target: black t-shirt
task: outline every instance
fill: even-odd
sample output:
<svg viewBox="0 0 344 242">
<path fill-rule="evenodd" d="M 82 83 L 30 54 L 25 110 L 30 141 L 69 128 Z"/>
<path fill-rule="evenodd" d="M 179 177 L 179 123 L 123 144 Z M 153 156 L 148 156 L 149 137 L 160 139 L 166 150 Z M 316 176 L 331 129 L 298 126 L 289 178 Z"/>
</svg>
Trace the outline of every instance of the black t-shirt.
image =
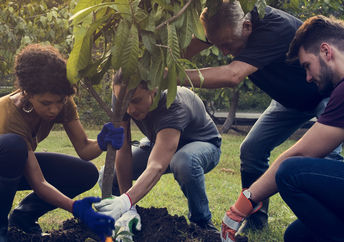
<svg viewBox="0 0 344 242">
<path fill-rule="evenodd" d="M 215 124 L 206 111 L 202 100 L 192 91 L 184 87 L 177 87 L 177 93 L 174 101 L 167 110 L 166 105 L 166 91 L 162 92 L 159 103 L 157 108 L 149 112 L 143 120 L 136 120 L 132 118 L 141 131 L 150 141 L 154 143 L 158 132 L 163 129 L 170 128 L 178 130 L 181 132 L 179 145 L 183 145 L 190 142 L 197 141 L 203 141 L 210 142 L 219 147 L 221 144 L 221 137 L 217 129 Z"/>
<path fill-rule="evenodd" d="M 318 91 L 318 89 L 314 83 L 307 83 L 305 72 L 298 62 L 291 63 L 287 62 L 286 57 L 290 43 L 294 36 L 297 29 L 302 23 L 300 20 L 280 10 L 271 7 L 267 7 L 265 17 L 260 19 L 256 8 L 251 11 L 252 31 L 246 46 L 234 60 L 245 62 L 258 68 L 257 71 L 249 76 L 250 80 L 254 83 L 271 97 L 286 107 L 304 111 L 310 110 L 316 107 L 320 100 L 323 98 Z"/>
<path fill-rule="evenodd" d="M 342 80 L 335 88 L 332 92 L 328 103 L 326 107 L 324 112 L 321 115 L 318 120 L 318 122 L 327 125 L 342 128 L 344 128 L 344 80 Z"/>
</svg>

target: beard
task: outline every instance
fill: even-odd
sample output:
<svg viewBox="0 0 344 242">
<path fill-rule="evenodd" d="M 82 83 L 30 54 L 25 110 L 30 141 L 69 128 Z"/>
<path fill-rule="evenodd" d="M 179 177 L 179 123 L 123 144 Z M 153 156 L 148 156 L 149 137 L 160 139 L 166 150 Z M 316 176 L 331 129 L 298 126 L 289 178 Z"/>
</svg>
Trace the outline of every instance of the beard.
<svg viewBox="0 0 344 242">
<path fill-rule="evenodd" d="M 320 69 L 320 74 L 318 82 L 319 84 L 318 86 L 320 94 L 323 96 L 330 96 L 330 95 L 334 88 L 333 82 L 334 78 L 334 74 L 330 67 L 328 67 L 326 63 L 320 58 L 319 57 Z"/>
</svg>

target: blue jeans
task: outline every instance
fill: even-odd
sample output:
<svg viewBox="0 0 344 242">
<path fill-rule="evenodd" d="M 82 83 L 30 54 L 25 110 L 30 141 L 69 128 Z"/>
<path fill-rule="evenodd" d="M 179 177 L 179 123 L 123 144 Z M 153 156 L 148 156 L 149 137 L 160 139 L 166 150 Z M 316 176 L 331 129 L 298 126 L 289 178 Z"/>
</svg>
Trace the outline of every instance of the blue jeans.
<svg viewBox="0 0 344 242">
<path fill-rule="evenodd" d="M 311 241 L 344 241 L 344 198 L 343 194 L 344 188 L 344 163 L 337 160 L 304 157 L 292 157 L 285 160 L 280 166 L 276 175 L 276 181 L 280 195 L 296 215 L 298 219 L 288 227 L 284 237 L 286 242 Z"/>
<path fill-rule="evenodd" d="M 204 174 L 212 170 L 219 162 L 221 152 L 220 148 L 211 143 L 207 142 L 196 141 L 194 142 L 188 143 L 179 148 L 174 155 L 165 174 L 169 173 L 173 173 L 175 179 L 179 184 L 184 194 L 188 200 L 189 216 L 189 220 L 197 223 L 208 222 L 211 218 L 211 213 L 209 209 L 207 196 L 205 189 L 205 181 Z M 133 179 L 137 179 L 143 172 L 146 168 L 149 156 L 154 145 L 145 138 L 140 141 L 140 146 L 132 146 L 133 168 Z M 117 181 L 116 172 L 115 174 L 113 188 L 113 195 L 119 195 L 120 193 Z"/>
<path fill-rule="evenodd" d="M 292 135 L 295 131 L 301 127 L 308 121 L 314 117 L 318 117 L 324 110 L 328 102 L 328 98 L 321 101 L 315 110 L 307 112 L 304 112 L 285 107 L 273 99 L 269 106 L 260 117 L 251 129 L 250 131 L 241 145 L 240 149 L 241 169 L 241 173 L 258 174 L 257 178 L 267 170 L 269 166 L 269 159 L 271 151 L 282 143 Z M 343 159 L 340 155 L 341 150 L 341 146 L 328 156 L 331 158 L 336 159 Z M 255 181 L 253 180 L 244 185 L 243 187 L 248 187 Z"/>
</svg>

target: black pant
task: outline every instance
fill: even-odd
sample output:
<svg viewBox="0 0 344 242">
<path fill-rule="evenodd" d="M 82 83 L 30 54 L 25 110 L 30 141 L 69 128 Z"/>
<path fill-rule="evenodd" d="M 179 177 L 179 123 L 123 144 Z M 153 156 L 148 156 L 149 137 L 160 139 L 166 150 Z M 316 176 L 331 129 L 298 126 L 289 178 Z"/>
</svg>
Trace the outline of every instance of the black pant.
<svg viewBox="0 0 344 242">
<path fill-rule="evenodd" d="M 82 160 L 79 158 L 57 153 L 37 152 L 35 154 L 44 176 L 47 181 L 67 196 L 71 198 L 92 188 L 98 180 L 98 172 L 96 167 L 90 162 Z M 31 188 L 24 176 L 24 169 L 27 159 L 27 147 L 25 142 L 21 136 L 14 134 L 4 134 L 0 136 L 0 207 L 5 209 L 1 209 L 0 216 L 0 226 L 4 226 L 5 222 L 7 225 L 7 216 L 12 205 L 14 195 L 17 190 L 31 190 Z M 56 208 L 51 205 L 49 210 Z M 44 201 L 40 201 L 44 205 Z"/>
</svg>

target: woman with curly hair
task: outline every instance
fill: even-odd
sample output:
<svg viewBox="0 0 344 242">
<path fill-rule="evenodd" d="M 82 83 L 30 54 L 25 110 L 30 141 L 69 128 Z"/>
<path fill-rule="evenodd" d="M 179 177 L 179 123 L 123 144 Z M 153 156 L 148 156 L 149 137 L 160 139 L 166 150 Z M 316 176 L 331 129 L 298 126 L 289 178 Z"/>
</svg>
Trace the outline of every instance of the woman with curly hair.
<svg viewBox="0 0 344 242">
<path fill-rule="evenodd" d="M 96 213 L 92 208 L 92 203 L 100 201 L 100 198 L 88 197 L 73 202 L 72 198 L 92 188 L 98 180 L 98 172 L 96 166 L 89 161 L 100 155 L 110 142 L 115 149 L 120 149 L 123 132 L 121 128 L 116 129 L 110 124 L 105 124 L 97 140 L 88 139 L 79 119 L 73 98 L 74 88 L 66 78 L 66 62 L 59 52 L 54 47 L 37 44 L 33 44 L 26 47 L 17 55 L 14 66 L 18 90 L 6 96 L 0 98 L 0 236 L 0 241 L 6 241 L 8 225 L 16 227 L 28 233 L 42 234 L 42 230 L 37 222 L 39 217 L 51 210 L 59 207 L 73 213 L 75 217 L 79 218 L 103 239 L 105 234 L 110 234 L 115 221 L 110 217 Z M 62 154 L 47 152 L 35 152 L 38 143 L 47 137 L 55 123 L 61 123 L 80 158 Z M 16 191 L 33 189 L 33 192 L 23 199 L 8 218 L 8 214 L 11 208 Z"/>
</svg>

